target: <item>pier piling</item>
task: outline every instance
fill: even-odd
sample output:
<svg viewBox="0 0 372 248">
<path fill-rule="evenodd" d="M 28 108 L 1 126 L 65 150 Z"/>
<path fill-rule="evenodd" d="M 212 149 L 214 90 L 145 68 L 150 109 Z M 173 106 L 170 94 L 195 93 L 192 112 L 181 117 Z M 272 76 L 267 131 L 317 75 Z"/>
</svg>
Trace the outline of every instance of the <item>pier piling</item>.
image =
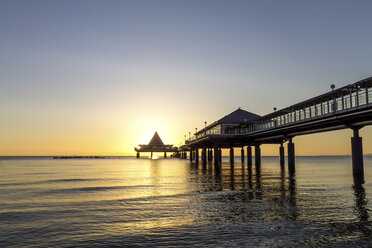
<svg viewBox="0 0 372 248">
<path fill-rule="evenodd" d="M 256 167 L 261 165 L 261 153 L 260 144 L 256 144 L 255 147 L 255 165 Z"/>
<path fill-rule="evenodd" d="M 241 150 L 241 161 L 243 164 L 244 160 L 244 155 L 245 157 L 244 151 L 244 147 L 242 147 Z"/>
<path fill-rule="evenodd" d="M 292 138 L 290 138 L 287 146 L 288 154 L 288 170 L 291 174 L 292 173 L 295 171 L 295 147 L 293 141 L 292 143 Z"/>
<path fill-rule="evenodd" d="M 362 141 L 362 137 L 359 136 L 359 129 L 361 128 L 353 128 L 353 136 L 351 139 L 352 159 L 352 163 L 353 173 L 354 179 L 357 179 L 359 181 L 364 182 L 364 173 L 363 156 Z"/>
<path fill-rule="evenodd" d="M 234 148 L 232 147 L 230 147 L 230 163 L 234 163 Z"/>
<path fill-rule="evenodd" d="M 248 167 L 251 167 L 252 165 L 252 148 L 253 147 L 249 146 L 247 148 L 247 161 Z"/>
<path fill-rule="evenodd" d="M 217 146 L 215 146 L 214 149 L 213 153 L 214 151 L 214 164 L 217 165 L 219 164 L 219 150 Z"/>
<path fill-rule="evenodd" d="M 198 163 L 199 159 L 199 148 L 196 148 L 195 151 L 195 162 Z"/>
<path fill-rule="evenodd" d="M 206 154 L 207 150 L 204 146 L 202 149 L 202 161 L 204 165 L 206 162 Z"/>
<path fill-rule="evenodd" d="M 279 149 L 280 161 L 280 165 L 282 170 L 284 169 L 285 161 L 285 156 L 283 143 L 282 142 Z"/>
</svg>

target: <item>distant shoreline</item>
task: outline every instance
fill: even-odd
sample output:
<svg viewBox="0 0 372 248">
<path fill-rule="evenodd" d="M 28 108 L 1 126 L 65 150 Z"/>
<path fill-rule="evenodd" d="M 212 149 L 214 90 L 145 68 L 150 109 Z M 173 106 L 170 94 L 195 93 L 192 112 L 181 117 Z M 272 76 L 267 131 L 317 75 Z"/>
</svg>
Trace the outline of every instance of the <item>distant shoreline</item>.
<svg viewBox="0 0 372 248">
<path fill-rule="evenodd" d="M 135 155 L 127 156 L 82 156 L 78 155 L 68 156 L 56 156 L 42 155 L 38 156 L 38 155 L 33 156 L 12 155 L 8 156 L 0 156 L 0 160 L 2 158 L 41 158 L 62 159 L 112 159 L 129 158 L 133 158 L 137 157 Z M 298 155 L 295 157 L 351 157 L 351 153 L 350 155 Z M 280 156 L 275 156 L 270 155 L 266 156 L 261 156 L 264 157 L 278 157 Z M 372 156 L 372 154 L 365 154 L 364 157 L 368 157 Z M 226 156 L 222 156 L 225 157 L 229 157 L 227 154 Z M 145 155 L 143 158 L 147 158 Z M 234 156 L 237 157 L 241 157 L 239 156 Z"/>
</svg>

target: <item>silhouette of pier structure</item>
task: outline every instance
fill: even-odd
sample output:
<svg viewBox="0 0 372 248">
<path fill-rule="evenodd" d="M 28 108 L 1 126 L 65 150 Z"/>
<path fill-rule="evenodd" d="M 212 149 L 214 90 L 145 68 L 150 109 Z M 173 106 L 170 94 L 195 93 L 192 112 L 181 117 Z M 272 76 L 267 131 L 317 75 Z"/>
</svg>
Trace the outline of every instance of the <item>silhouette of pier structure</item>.
<svg viewBox="0 0 372 248">
<path fill-rule="evenodd" d="M 351 138 L 352 168 L 354 179 L 364 182 L 364 174 L 362 140 L 358 131 L 365 126 L 372 124 L 372 77 L 351 84 L 337 89 L 331 84 L 332 91 L 326 93 L 276 111 L 266 115 L 261 116 L 239 109 L 207 126 L 205 121 L 205 127 L 195 132 L 193 136 L 186 140 L 184 145 L 179 148 L 180 158 L 187 159 L 189 153 L 189 160 L 199 162 L 199 152 L 201 148 L 201 161 L 204 163 L 214 161 L 215 166 L 221 164 L 221 149 L 230 149 L 230 162 L 234 163 L 234 148 L 241 148 L 241 161 L 244 162 L 246 149 L 248 166 L 252 166 L 252 147 L 254 147 L 255 166 L 261 166 L 261 144 L 279 144 L 280 165 L 284 169 L 285 158 L 284 143 L 287 143 L 288 172 L 292 174 L 295 170 L 295 147 L 294 140 L 295 136 L 345 129 L 352 129 L 354 134 Z"/>
<path fill-rule="evenodd" d="M 139 158 L 140 158 L 140 153 L 143 152 L 150 152 L 150 156 L 151 160 L 153 157 L 153 153 L 156 152 L 163 152 L 164 154 L 164 158 L 167 158 L 167 152 L 176 153 L 178 152 L 178 148 L 170 144 L 164 144 L 157 132 L 155 132 L 155 133 L 150 141 L 147 145 L 145 144 L 140 144 L 138 149 L 136 146 L 135 151 L 137 152 L 136 157 Z"/>
</svg>

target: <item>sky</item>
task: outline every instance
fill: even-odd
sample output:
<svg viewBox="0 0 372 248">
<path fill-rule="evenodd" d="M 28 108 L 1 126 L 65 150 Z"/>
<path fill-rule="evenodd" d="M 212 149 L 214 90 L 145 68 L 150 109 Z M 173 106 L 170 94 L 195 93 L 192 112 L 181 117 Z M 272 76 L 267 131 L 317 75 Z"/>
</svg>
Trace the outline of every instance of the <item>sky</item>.
<svg viewBox="0 0 372 248">
<path fill-rule="evenodd" d="M 78 0 L 51 1 L 25 0 L 0 0 L 0 155 L 134 155 L 134 146 L 148 142 L 156 130 L 165 143 L 179 145 L 184 142 L 184 135 L 204 126 L 204 121 L 210 123 L 239 108 L 261 115 L 271 113 L 274 107 L 280 109 L 329 91 L 332 83 L 339 87 L 372 76 L 372 25 L 372 1 L 295 1 L 205 0 L 201 1 L 159 0 L 112 1 Z M 337 155 L 350 154 L 350 129 L 327 133 L 295 137 L 296 155 Z M 372 153 L 372 126 L 361 129 L 365 153 Z M 279 149 L 275 146 L 263 146 L 262 155 L 277 155 Z"/>
</svg>

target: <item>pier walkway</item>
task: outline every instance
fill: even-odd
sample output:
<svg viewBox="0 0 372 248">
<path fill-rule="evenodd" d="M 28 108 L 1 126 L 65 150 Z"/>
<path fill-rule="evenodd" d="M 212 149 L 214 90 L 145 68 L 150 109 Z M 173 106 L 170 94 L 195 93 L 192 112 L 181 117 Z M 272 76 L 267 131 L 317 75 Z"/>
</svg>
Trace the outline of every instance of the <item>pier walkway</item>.
<svg viewBox="0 0 372 248">
<path fill-rule="evenodd" d="M 234 147 L 241 147 L 241 158 L 244 162 L 244 147 L 247 146 L 247 155 L 248 165 L 252 165 L 252 146 L 255 146 L 255 164 L 259 166 L 261 155 L 260 144 L 280 144 L 279 151 L 281 165 L 284 165 L 284 150 L 283 143 L 287 142 L 288 168 L 290 172 L 295 170 L 295 147 L 293 141 L 294 136 L 344 129 L 353 129 L 353 135 L 351 139 L 353 170 L 354 177 L 363 178 L 363 162 L 362 139 L 359 135 L 359 131 L 362 127 L 372 124 L 372 77 L 351 84 L 337 89 L 332 85 L 332 91 L 326 93 L 273 112 L 264 116 L 259 116 L 240 109 L 209 125 L 198 131 L 186 141 L 184 146 L 180 147 L 181 158 L 186 158 L 189 151 L 191 161 L 199 161 L 199 149 L 202 149 L 202 162 L 212 161 L 214 156 L 214 163 L 218 165 L 221 158 L 221 149 L 230 148 L 230 161 L 234 162 Z"/>
</svg>

